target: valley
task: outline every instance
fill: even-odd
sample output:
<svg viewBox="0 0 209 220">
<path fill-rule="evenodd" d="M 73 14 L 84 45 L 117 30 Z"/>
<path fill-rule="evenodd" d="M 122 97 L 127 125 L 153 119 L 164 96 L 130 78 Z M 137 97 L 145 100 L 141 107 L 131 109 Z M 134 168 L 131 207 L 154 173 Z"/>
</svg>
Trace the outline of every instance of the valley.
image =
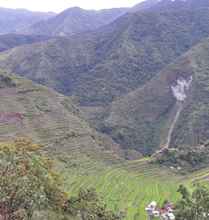
<svg viewBox="0 0 209 220">
<path fill-rule="evenodd" d="M 175 170 L 171 167 L 163 168 L 155 164 L 149 164 L 149 158 L 138 160 L 107 166 L 97 161 L 93 161 L 79 155 L 79 159 L 74 157 L 70 159 L 67 157 L 63 159 L 58 169 L 62 169 L 62 175 L 64 175 L 65 185 L 69 194 L 73 195 L 78 191 L 80 187 L 96 187 L 97 190 L 107 203 L 109 208 L 118 211 L 123 211 L 127 213 L 125 220 L 146 220 L 147 216 L 145 209 L 146 205 L 151 201 L 156 201 L 162 205 L 165 200 L 176 202 L 180 197 L 180 195 L 177 191 L 179 185 L 183 184 L 187 186 L 191 189 L 193 188 L 193 184 L 199 182 L 208 184 L 208 178 L 206 178 L 209 174 L 208 169 L 202 169 L 191 174 L 184 175 L 180 174 L 178 170 Z M 74 167 L 72 170 L 72 163 Z"/>
<path fill-rule="evenodd" d="M 96 130 L 110 136 L 118 144 L 125 150 L 125 154 L 129 155 L 129 150 L 145 155 L 151 155 L 162 144 L 166 143 L 166 136 L 175 107 L 175 99 L 171 95 L 170 84 L 174 83 L 176 76 L 198 75 L 201 68 L 207 68 L 204 62 L 197 71 L 194 63 L 198 62 L 195 55 L 187 55 L 192 48 L 198 48 L 198 45 L 208 44 L 207 40 L 209 36 L 208 25 L 208 15 L 207 2 L 202 2 L 198 8 L 185 3 L 185 9 L 178 10 L 182 7 L 182 0 L 171 3 L 166 0 L 147 10 L 122 15 L 111 24 L 102 27 L 92 32 L 70 37 L 56 37 L 47 41 L 13 48 L 0 54 L 0 67 L 14 73 L 56 90 L 61 93 L 72 97 L 75 102 L 83 111 L 84 116 Z M 177 133 L 177 127 L 182 125 L 177 122 L 170 138 L 171 145 L 199 145 L 202 139 L 207 140 L 208 128 L 204 125 L 204 130 L 199 139 L 199 133 L 192 138 L 192 130 L 195 125 L 188 125 L 190 133 L 186 132 L 185 137 L 180 136 L 186 131 L 181 127 Z M 193 49 L 201 56 L 206 50 Z M 181 120 L 181 116 L 188 105 L 185 105 L 177 121 Z M 164 83 L 161 90 L 158 83 Z M 176 141 L 181 141 L 174 144 L 174 136 Z M 191 0 L 191 5 L 195 3 Z M 204 116 L 199 116 L 199 120 Z M 200 114 L 208 114 L 203 112 Z"/>
<path fill-rule="evenodd" d="M 14 9 L 0 8 L 0 219 L 7 220 L 145 220 L 149 217 L 154 220 L 202 220 L 209 211 L 209 49 L 209 0 L 145 0 L 132 7 L 121 7 L 97 10 L 89 10 L 78 7 L 71 7 L 59 13 L 51 12 L 36 12 L 23 9 Z M 152 213 L 148 212 L 147 207 L 152 208 Z"/>
</svg>

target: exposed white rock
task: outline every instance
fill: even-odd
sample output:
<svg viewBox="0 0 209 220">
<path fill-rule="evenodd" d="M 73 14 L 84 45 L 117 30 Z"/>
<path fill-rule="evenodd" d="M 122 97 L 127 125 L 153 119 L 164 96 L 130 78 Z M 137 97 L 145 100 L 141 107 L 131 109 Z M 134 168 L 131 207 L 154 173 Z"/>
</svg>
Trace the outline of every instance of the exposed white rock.
<svg viewBox="0 0 209 220">
<path fill-rule="evenodd" d="M 176 99 L 178 101 L 177 104 L 177 110 L 170 127 L 168 133 L 167 140 L 165 144 L 164 149 L 169 148 L 173 131 L 175 129 L 176 123 L 177 123 L 180 116 L 181 112 L 183 108 L 183 103 L 187 97 L 187 94 L 189 89 L 192 82 L 192 76 L 191 76 L 187 79 L 186 79 L 182 77 L 178 78 L 175 84 L 176 85 L 172 85 L 171 88 L 173 95 Z"/>
<path fill-rule="evenodd" d="M 183 78 L 184 77 L 182 77 L 178 79 L 177 80 L 176 84 L 171 86 L 171 89 L 173 94 L 177 101 L 183 102 L 187 97 L 187 94 L 186 93 L 189 89 L 192 82 L 192 76 L 190 76 L 190 78 L 188 80 Z"/>
</svg>

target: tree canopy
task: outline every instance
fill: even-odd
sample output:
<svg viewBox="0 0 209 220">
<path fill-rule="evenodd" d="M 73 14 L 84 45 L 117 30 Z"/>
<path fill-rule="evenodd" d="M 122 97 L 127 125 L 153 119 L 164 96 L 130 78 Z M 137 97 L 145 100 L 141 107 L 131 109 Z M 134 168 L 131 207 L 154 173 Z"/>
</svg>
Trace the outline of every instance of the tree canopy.
<svg viewBox="0 0 209 220">
<path fill-rule="evenodd" d="M 41 212 L 48 212 L 60 214 L 59 219 L 70 219 L 87 220 L 117 220 L 122 219 L 122 216 L 118 215 L 107 209 L 105 205 L 97 195 L 95 190 L 91 189 L 86 189 L 80 190 L 78 197 L 69 197 L 67 193 L 63 190 L 61 178 L 53 169 L 53 161 L 46 156 L 39 150 L 43 147 L 38 144 L 34 144 L 29 140 L 23 138 L 8 142 L 0 143 L 0 219 L 9 220 L 26 220 L 33 219 L 34 213 Z M 44 219 L 51 219 L 50 218 L 44 216 Z"/>
<path fill-rule="evenodd" d="M 209 218 L 209 190 L 207 186 L 201 185 L 197 185 L 193 193 L 190 193 L 186 187 L 182 185 L 181 184 L 178 190 L 182 197 L 178 202 L 176 205 L 176 219 L 181 220 L 204 220 Z"/>
</svg>

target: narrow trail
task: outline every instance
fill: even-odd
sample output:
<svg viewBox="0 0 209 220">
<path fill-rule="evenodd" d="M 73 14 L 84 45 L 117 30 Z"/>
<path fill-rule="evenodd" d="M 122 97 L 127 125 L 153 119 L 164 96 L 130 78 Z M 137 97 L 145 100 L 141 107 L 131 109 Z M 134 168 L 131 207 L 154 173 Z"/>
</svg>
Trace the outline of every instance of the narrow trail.
<svg viewBox="0 0 209 220">
<path fill-rule="evenodd" d="M 169 148 L 171 140 L 172 134 L 174 130 L 176 124 L 179 118 L 181 112 L 183 108 L 183 104 L 182 102 L 178 102 L 177 105 L 178 108 L 174 119 L 170 127 L 167 138 L 167 142 L 166 143 L 162 149 L 166 149 Z"/>
<path fill-rule="evenodd" d="M 191 74 L 191 76 L 190 77 L 186 79 L 182 77 L 179 77 L 174 85 L 171 85 L 171 90 L 176 100 L 177 110 L 175 116 L 172 121 L 171 125 L 168 132 L 167 139 L 165 145 L 163 145 L 159 151 L 155 152 L 152 156 L 153 157 L 161 153 L 165 150 L 169 148 L 171 141 L 172 135 L 175 128 L 176 124 L 183 109 L 183 105 L 185 100 L 187 97 L 187 93 L 191 85 L 193 79 Z"/>
<path fill-rule="evenodd" d="M 177 111 L 174 118 L 172 123 L 169 129 L 168 135 L 167 138 L 166 144 L 162 146 L 160 150 L 156 151 L 152 156 L 152 158 L 161 153 L 165 150 L 169 148 L 171 140 L 172 135 L 175 128 L 176 124 L 177 123 L 182 110 L 183 110 L 183 102 L 178 101 L 177 104 Z"/>
</svg>

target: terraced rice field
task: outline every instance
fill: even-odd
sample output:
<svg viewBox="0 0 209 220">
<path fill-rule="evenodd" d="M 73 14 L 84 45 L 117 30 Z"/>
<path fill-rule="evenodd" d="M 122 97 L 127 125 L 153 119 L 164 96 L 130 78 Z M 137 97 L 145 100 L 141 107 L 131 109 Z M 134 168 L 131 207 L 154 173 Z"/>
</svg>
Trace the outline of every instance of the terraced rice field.
<svg viewBox="0 0 209 220">
<path fill-rule="evenodd" d="M 158 203 L 162 203 L 166 198 L 174 202 L 178 199 L 177 189 L 179 184 L 183 182 L 183 179 L 169 172 L 169 170 L 165 170 L 147 163 L 146 159 L 132 162 L 107 166 L 101 162 L 97 162 L 84 158 L 78 162 L 77 159 L 72 158 L 59 165 L 65 178 L 66 189 L 69 193 L 69 195 L 75 194 L 80 188 L 85 187 L 89 188 L 91 187 L 95 188 L 104 199 L 110 209 L 116 210 L 121 210 L 126 212 L 127 216 L 126 220 L 146 220 L 146 214 L 144 210 L 146 205 L 153 200 L 157 201 Z"/>
</svg>

